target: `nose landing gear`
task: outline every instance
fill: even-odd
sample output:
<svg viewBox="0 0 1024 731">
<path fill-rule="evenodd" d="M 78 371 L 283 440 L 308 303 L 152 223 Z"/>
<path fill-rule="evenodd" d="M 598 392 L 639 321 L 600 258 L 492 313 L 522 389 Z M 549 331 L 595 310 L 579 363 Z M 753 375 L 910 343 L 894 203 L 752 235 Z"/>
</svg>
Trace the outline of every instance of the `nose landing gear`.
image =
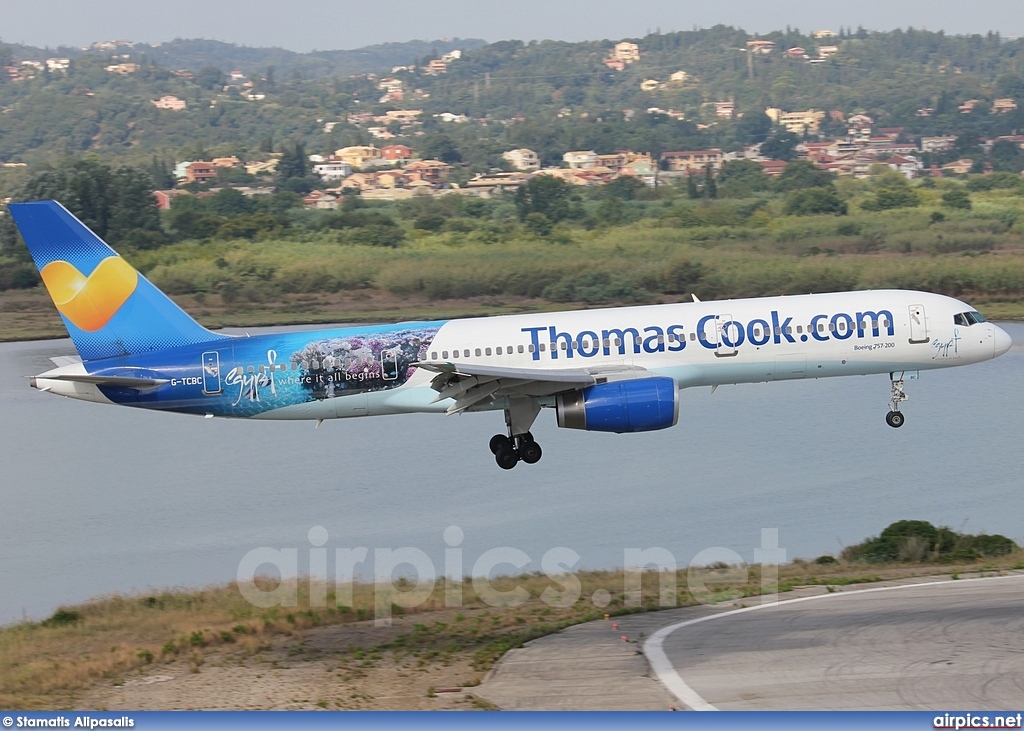
<svg viewBox="0 0 1024 731">
<path fill-rule="evenodd" d="M 899 409 L 900 404 L 908 400 L 908 397 L 904 390 L 904 381 L 901 373 L 899 378 L 896 378 L 896 374 L 892 373 L 890 376 L 892 382 L 891 389 L 891 396 L 889 406 L 890 410 L 886 416 L 886 422 L 890 427 L 897 428 L 901 427 L 905 423 L 905 418 Z"/>
</svg>

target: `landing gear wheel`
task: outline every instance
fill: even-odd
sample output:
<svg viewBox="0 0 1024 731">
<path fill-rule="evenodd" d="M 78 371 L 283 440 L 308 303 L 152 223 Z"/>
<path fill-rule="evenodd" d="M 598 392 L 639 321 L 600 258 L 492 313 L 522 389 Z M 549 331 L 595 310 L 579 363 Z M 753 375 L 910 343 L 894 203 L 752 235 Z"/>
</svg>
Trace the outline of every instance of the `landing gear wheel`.
<svg viewBox="0 0 1024 731">
<path fill-rule="evenodd" d="M 520 458 L 518 454 L 510 448 L 502 448 L 497 451 L 495 455 L 496 462 L 500 468 L 507 470 L 513 469 L 519 461 Z"/>
<path fill-rule="evenodd" d="M 904 415 L 898 411 L 889 411 L 886 417 L 886 422 L 890 427 L 897 428 L 901 427 L 904 423 L 905 419 Z"/>
<path fill-rule="evenodd" d="M 512 442 L 507 436 L 500 434 L 496 434 L 490 439 L 489 446 L 491 452 L 495 455 L 504 448 L 505 449 L 512 450 Z"/>
<path fill-rule="evenodd" d="M 540 445 L 533 441 L 529 441 L 522 444 L 519 449 L 519 454 L 523 462 L 530 464 L 536 464 L 541 458 L 543 453 Z"/>
</svg>

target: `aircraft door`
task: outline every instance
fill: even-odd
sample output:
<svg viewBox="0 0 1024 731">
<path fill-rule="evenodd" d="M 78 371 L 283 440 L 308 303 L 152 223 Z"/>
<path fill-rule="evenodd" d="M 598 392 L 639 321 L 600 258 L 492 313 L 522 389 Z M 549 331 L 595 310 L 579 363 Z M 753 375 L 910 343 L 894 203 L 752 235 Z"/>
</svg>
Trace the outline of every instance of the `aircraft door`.
<svg viewBox="0 0 1024 731">
<path fill-rule="evenodd" d="M 382 379 L 386 381 L 390 381 L 397 380 L 399 375 L 399 366 L 398 362 L 399 352 L 398 348 L 392 348 L 381 351 Z"/>
<path fill-rule="evenodd" d="M 923 305 L 912 305 L 909 307 L 910 327 L 910 332 L 909 343 L 927 343 L 930 339 L 925 312 Z"/>
<path fill-rule="evenodd" d="M 717 339 L 718 346 L 715 352 L 716 356 L 721 357 L 733 356 L 737 354 L 737 347 L 743 339 L 744 335 L 742 328 L 738 323 L 734 322 L 731 315 L 723 314 L 718 316 L 714 322 L 709 324 L 714 330 L 714 335 Z"/>
<path fill-rule="evenodd" d="M 222 386 L 220 364 L 220 356 L 218 351 L 211 351 L 202 353 L 203 389 L 204 395 L 216 395 L 222 393 Z"/>
</svg>

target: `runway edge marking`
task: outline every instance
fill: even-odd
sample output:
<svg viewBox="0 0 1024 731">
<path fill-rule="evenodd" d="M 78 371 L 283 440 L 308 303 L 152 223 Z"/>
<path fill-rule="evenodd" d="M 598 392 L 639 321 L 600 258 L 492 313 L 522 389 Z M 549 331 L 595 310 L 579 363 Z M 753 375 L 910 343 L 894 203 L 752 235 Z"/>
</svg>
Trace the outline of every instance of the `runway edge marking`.
<svg viewBox="0 0 1024 731">
<path fill-rule="evenodd" d="M 696 711 L 716 711 L 720 709 L 706 700 L 683 680 L 663 650 L 664 643 L 668 636 L 679 629 L 705 622 L 762 609 L 816 600 L 904 589 L 953 584 L 961 585 L 977 582 L 1005 579 L 1024 578 L 1024 573 L 1006 576 L 984 577 L 972 579 L 947 580 L 907 584 L 816 595 L 751 606 L 680 622 L 662 628 L 650 636 L 643 646 L 644 655 L 661 683 L 686 706 Z"/>
</svg>

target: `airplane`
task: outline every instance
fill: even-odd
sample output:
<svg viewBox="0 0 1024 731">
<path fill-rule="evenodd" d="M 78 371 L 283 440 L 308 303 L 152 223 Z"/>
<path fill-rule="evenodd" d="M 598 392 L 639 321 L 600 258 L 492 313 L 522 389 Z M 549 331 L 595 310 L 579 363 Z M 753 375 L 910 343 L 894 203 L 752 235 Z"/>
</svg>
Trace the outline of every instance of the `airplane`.
<svg viewBox="0 0 1024 731">
<path fill-rule="evenodd" d="M 488 446 L 501 469 L 536 463 L 544 453 L 529 431 L 543 407 L 555 410 L 558 427 L 607 432 L 643 432 L 675 426 L 679 418 L 681 388 L 872 374 L 890 375 L 890 402 L 886 422 L 896 429 L 904 424 L 905 382 L 925 370 L 967 365 L 996 358 L 1011 349 L 1012 337 L 964 302 L 938 294 L 900 290 L 858 291 L 655 305 L 513 315 L 236 336 L 212 332 L 193 319 L 56 201 L 10 203 L 8 207 L 79 355 L 53 358 L 56 367 L 29 380 L 39 391 L 89 401 L 213 417 L 316 420 L 422 412 L 450 414 L 504 410 L 506 432 L 493 436 Z"/>
</svg>

